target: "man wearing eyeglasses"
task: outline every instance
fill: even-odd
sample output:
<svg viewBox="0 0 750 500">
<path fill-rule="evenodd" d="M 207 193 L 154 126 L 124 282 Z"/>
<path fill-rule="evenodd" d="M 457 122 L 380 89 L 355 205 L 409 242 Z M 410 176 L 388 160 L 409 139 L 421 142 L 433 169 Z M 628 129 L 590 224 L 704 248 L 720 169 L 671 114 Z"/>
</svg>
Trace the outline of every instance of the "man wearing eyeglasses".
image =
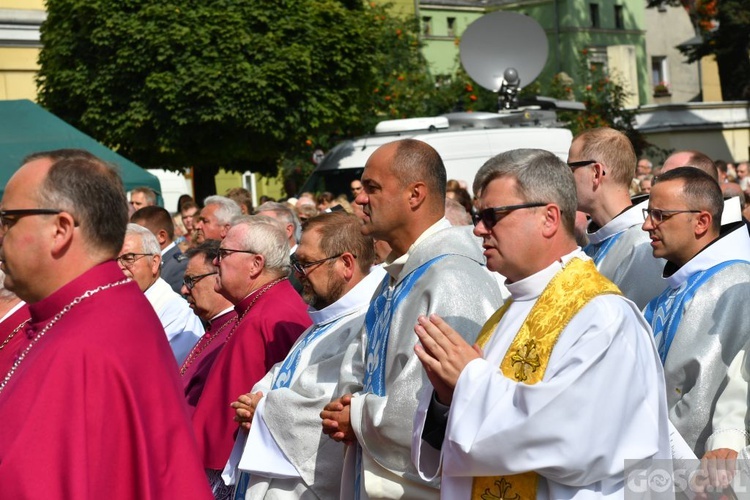
<svg viewBox="0 0 750 500">
<path fill-rule="evenodd" d="M 745 444 L 744 421 L 740 432 L 713 429 L 717 434 L 711 440 L 713 413 L 720 390 L 726 385 L 728 366 L 750 339 L 750 309 L 746 306 L 750 293 L 750 238 L 742 222 L 734 223 L 723 232 L 720 223 L 724 205 L 721 190 L 714 179 L 700 170 L 690 167 L 680 167 L 661 174 L 656 180 L 652 189 L 643 229 L 649 235 L 654 256 L 668 260 L 663 274 L 667 289 L 647 305 L 644 313 L 652 328 L 665 373 L 669 408 L 671 421 L 699 458 L 707 451 L 723 447 L 739 451 Z"/>
<path fill-rule="evenodd" d="M 189 306 L 209 327 L 190 352 L 180 368 L 180 374 L 183 381 L 187 403 L 192 411 L 196 407 L 213 364 L 237 321 L 237 314 L 232 303 L 214 289 L 218 269 L 213 263 L 217 256 L 220 242 L 216 240 L 208 240 L 203 243 L 188 250 L 185 254 L 187 261 L 181 292 L 185 297 Z"/>
<path fill-rule="evenodd" d="M 198 317 L 192 312 L 183 298 L 172 290 L 171 286 L 161 278 L 161 249 L 155 236 L 147 228 L 132 223 L 128 224 L 124 243 L 117 260 L 124 274 L 135 281 L 150 303 L 160 320 L 178 365 L 182 364 L 190 351 L 204 332 L 204 328 Z"/>
<path fill-rule="evenodd" d="M 283 362 L 277 363 L 253 389 L 232 405 L 243 428 L 226 472 L 231 472 L 238 465 L 246 432 L 250 430 L 242 457 L 242 471 L 251 474 L 248 485 L 244 473 L 239 480 L 238 493 L 248 499 L 279 498 L 339 498 L 344 446 L 323 436 L 319 416 L 320 410 L 335 396 L 340 370 L 351 365 L 347 358 L 354 355 L 353 342 L 359 335 L 370 300 L 386 273 L 380 266 L 371 269 L 375 254 L 372 238 L 361 234 L 359 218 L 341 211 L 317 215 L 306 222 L 296 254 L 292 258 L 292 268 L 303 284 L 303 296 L 310 306 L 310 313 L 313 323 L 300 338 Z"/>
<path fill-rule="evenodd" d="M 621 295 L 616 286 L 597 271 L 591 259 L 577 247 L 573 233 L 576 208 L 575 183 L 569 167 L 549 151 L 522 149 L 499 154 L 481 166 L 474 183 L 474 192 L 479 194 L 479 218 L 473 233 L 482 238 L 488 268 L 505 276 L 511 298 L 486 322 L 474 347 L 438 315 L 420 316 L 415 330 L 420 342 L 414 347 L 435 390 L 422 396 L 413 439 L 413 459 L 426 478 L 442 477 L 441 494 L 444 499 L 495 498 L 622 498 L 625 488 L 624 474 L 625 460 L 671 459 L 663 374 L 648 327 L 635 305 Z"/>
<path fill-rule="evenodd" d="M 228 335 L 228 339 L 218 355 L 205 383 L 203 392 L 193 415 L 193 425 L 210 482 L 216 498 L 224 498 L 232 494 L 232 488 L 225 485 L 221 476 L 234 444 L 237 427 L 230 406 L 239 395 L 247 393 L 276 363 L 284 359 L 299 336 L 311 323 L 306 304 L 288 282 L 290 266 L 287 235 L 277 220 L 263 216 L 243 216 L 235 220 L 217 251 L 217 256 L 213 263 L 218 269 L 214 288 L 234 305 L 239 319 Z"/>
<path fill-rule="evenodd" d="M 28 339 L 10 369 L 0 374 L 0 496 L 7 498 L 109 499 L 124 500 L 140 498 L 211 498 L 202 469 L 174 360 L 158 318 L 135 282 L 125 277 L 115 261 L 123 243 L 128 217 L 128 205 L 122 183 L 115 169 L 84 150 L 61 150 L 31 155 L 8 182 L 0 207 L 2 269 L 6 274 L 5 285 L 29 304 L 31 320 L 20 333 Z"/>
<path fill-rule="evenodd" d="M 641 308 L 665 288 L 660 275 L 666 261 L 652 257 L 648 237 L 639 229 L 643 221 L 641 210 L 645 205 L 633 206 L 630 198 L 629 187 L 634 176 L 637 160 L 633 147 L 627 136 L 614 129 L 604 127 L 584 131 L 574 138 L 569 152 L 568 163 L 574 174 L 578 199 L 578 210 L 588 214 L 591 219 L 587 232 L 589 243 L 584 250 L 594 261 L 599 271 L 617 285 L 625 296 L 632 300 Z"/>
<path fill-rule="evenodd" d="M 156 206 L 148 206 L 138 210 L 130 217 L 132 222 L 147 228 L 153 233 L 159 243 L 161 254 L 161 262 L 160 277 L 169 284 L 176 293 L 180 293 L 183 277 L 187 263 L 182 251 L 174 241 L 175 227 L 171 216 L 166 209 Z"/>
<path fill-rule="evenodd" d="M 473 342 L 483 321 L 502 302 L 497 283 L 486 271 L 483 255 L 468 227 L 451 227 L 445 216 L 446 173 L 442 159 L 432 147 L 421 141 L 406 139 L 380 146 L 367 160 L 361 180 L 364 189 L 355 201 L 362 206 L 362 233 L 388 243 L 392 249 L 383 266 L 388 274 L 373 298 L 351 368 L 342 372 L 341 386 L 360 388 L 354 395 L 343 392 L 321 412 L 324 432 L 335 440 L 348 443 L 340 498 L 401 498 L 418 499 L 439 497 L 438 482 L 420 477 L 411 460 L 411 424 L 417 407 L 419 391 L 430 384 L 414 352 L 413 325 L 420 314 L 440 313 Z"/>
</svg>

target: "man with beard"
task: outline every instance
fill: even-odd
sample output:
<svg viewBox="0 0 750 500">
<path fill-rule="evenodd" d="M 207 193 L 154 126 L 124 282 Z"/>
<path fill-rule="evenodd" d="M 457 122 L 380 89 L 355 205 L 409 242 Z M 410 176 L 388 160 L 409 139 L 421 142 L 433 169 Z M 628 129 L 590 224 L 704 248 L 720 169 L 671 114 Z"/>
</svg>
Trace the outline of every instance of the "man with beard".
<svg viewBox="0 0 750 500">
<path fill-rule="evenodd" d="M 358 217 L 344 212 L 332 212 L 313 217 L 306 222 L 298 248 L 292 259 L 292 267 L 303 286 L 303 297 L 312 306 L 309 313 L 313 323 L 300 338 L 284 361 L 275 365 L 263 379 L 254 386 L 251 393 L 242 396 L 232 405 L 243 428 L 250 431 L 240 469 L 251 474 L 248 486 L 246 473 L 238 482 L 238 497 L 253 498 L 325 499 L 338 497 L 343 463 L 344 446 L 322 435 L 319 417 L 320 409 L 332 399 L 346 352 L 360 332 L 370 300 L 385 273 L 381 267 L 371 268 L 375 255 L 372 238 L 361 234 Z M 235 449 L 235 463 L 230 462 L 227 472 L 233 472 L 247 434 L 241 430 Z"/>
</svg>

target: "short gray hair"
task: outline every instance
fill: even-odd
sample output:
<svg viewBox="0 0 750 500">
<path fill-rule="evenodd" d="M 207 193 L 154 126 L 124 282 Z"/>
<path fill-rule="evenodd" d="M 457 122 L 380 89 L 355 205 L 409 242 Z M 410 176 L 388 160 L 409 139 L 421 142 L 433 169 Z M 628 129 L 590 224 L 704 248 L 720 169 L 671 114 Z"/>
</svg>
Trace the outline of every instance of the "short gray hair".
<svg viewBox="0 0 750 500">
<path fill-rule="evenodd" d="M 278 219 L 284 222 L 284 224 L 292 224 L 295 241 L 299 241 L 301 237 L 301 225 L 297 216 L 293 210 L 284 204 L 276 202 L 265 202 L 258 207 L 255 211 L 255 215 L 261 212 L 272 212 L 276 215 Z"/>
<path fill-rule="evenodd" d="M 539 149 L 517 149 L 501 153 L 487 161 L 478 171 L 474 180 L 473 189 L 478 196 L 495 179 L 505 177 L 513 178 L 517 184 L 517 193 L 527 202 L 534 202 L 555 203 L 560 207 L 563 224 L 566 229 L 572 236 L 574 228 L 577 206 L 577 199 L 575 181 L 571 170 L 568 165 L 551 152 Z"/>
<path fill-rule="evenodd" d="M 241 210 L 238 204 L 230 198 L 218 195 L 213 195 L 204 199 L 204 207 L 211 205 L 217 205 L 218 207 L 214 213 L 218 223 L 222 225 L 226 224 L 230 224 L 232 219 L 237 216 L 241 215 Z"/>
<path fill-rule="evenodd" d="M 245 226 L 245 233 L 241 240 L 242 250 L 250 250 L 265 257 L 265 269 L 277 272 L 279 276 L 286 276 L 291 272 L 289 248 L 285 227 L 283 228 L 280 221 L 268 216 L 258 215 L 234 217 L 231 227 Z"/>
<path fill-rule="evenodd" d="M 142 252 L 154 255 L 161 255 L 161 249 L 155 235 L 148 229 L 140 225 L 133 223 L 128 223 L 126 231 L 126 237 L 129 235 L 134 235 L 140 237 Z"/>
</svg>

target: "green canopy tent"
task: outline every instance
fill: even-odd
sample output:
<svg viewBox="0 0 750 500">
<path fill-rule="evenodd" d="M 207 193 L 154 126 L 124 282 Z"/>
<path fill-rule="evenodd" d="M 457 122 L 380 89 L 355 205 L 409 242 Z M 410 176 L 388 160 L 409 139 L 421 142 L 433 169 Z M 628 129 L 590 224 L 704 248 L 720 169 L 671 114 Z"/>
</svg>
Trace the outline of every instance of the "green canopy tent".
<svg viewBox="0 0 750 500">
<path fill-rule="evenodd" d="M 57 117 L 40 106 L 29 100 L 12 100 L 0 102 L 0 197 L 4 192 L 5 186 L 10 178 L 20 167 L 25 156 L 37 152 L 71 148 L 87 150 L 101 159 L 118 166 L 126 191 L 139 186 L 147 186 L 160 194 L 161 188 L 158 178 Z"/>
</svg>

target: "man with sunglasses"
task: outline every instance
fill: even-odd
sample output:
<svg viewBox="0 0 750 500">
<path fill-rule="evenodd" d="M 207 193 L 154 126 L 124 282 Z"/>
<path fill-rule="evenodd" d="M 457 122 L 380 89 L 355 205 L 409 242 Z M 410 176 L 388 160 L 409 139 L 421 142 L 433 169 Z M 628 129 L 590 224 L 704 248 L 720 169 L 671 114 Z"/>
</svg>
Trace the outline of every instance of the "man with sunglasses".
<svg viewBox="0 0 750 500">
<path fill-rule="evenodd" d="M 419 341 L 415 348 L 435 391 L 423 394 L 413 436 L 414 461 L 425 478 L 441 477 L 442 499 L 490 498 L 623 498 L 625 460 L 671 459 L 663 373 L 648 326 L 634 304 L 622 296 L 616 286 L 597 271 L 591 259 L 577 247 L 574 236 L 576 201 L 574 180 L 569 167 L 550 151 L 519 149 L 500 154 L 482 165 L 474 181 L 474 192 L 479 194 L 479 218 L 474 231 L 483 241 L 488 268 L 506 276 L 511 298 L 486 322 L 474 347 L 437 315 L 421 316 L 415 328 Z"/>
<path fill-rule="evenodd" d="M 750 239 L 742 221 L 727 227 L 720 226 L 724 205 L 721 189 L 713 178 L 696 167 L 679 167 L 660 175 L 653 186 L 643 228 L 650 238 L 654 256 L 668 260 L 663 275 L 668 288 L 647 305 L 644 313 L 652 328 L 665 373 L 670 420 L 699 458 L 707 451 L 724 448 L 738 451 L 744 446 L 746 438 L 744 418 L 740 419 L 740 431 L 712 428 L 712 419 L 720 391 L 727 385 L 728 366 L 750 340 L 750 310 L 747 306 L 747 299 L 750 295 Z"/>
<path fill-rule="evenodd" d="M 308 220 L 304 225 L 298 248 L 292 259 L 293 271 L 303 284 L 303 296 L 310 306 L 310 313 L 313 323 L 300 338 L 283 362 L 276 364 L 250 392 L 231 405 L 236 409 L 236 419 L 245 430 L 241 430 L 226 472 L 231 472 L 237 467 L 243 444 L 243 472 L 249 472 L 249 484 L 244 473 L 238 481 L 238 498 L 255 499 L 338 498 L 343 464 L 344 446 L 323 436 L 319 416 L 320 410 L 335 396 L 340 370 L 352 365 L 346 358 L 354 356 L 353 342 L 360 333 L 371 298 L 386 273 L 380 266 L 372 268 L 375 252 L 372 237 L 361 235 L 359 219 L 354 215 L 341 211 L 321 214 Z M 250 432 L 246 444 L 244 439 L 249 428 Z"/>
<path fill-rule="evenodd" d="M 124 274 L 135 281 L 148 300 L 159 318 L 178 365 L 182 364 L 190 351 L 204 333 L 204 328 L 199 318 L 192 312 L 183 298 L 172 290 L 171 286 L 161 278 L 161 250 L 156 237 L 150 230 L 137 224 L 130 223 L 127 227 L 124 243 L 117 261 Z"/>
<path fill-rule="evenodd" d="M 299 336 L 311 323 L 306 304 L 288 282 L 290 268 L 289 251 L 286 232 L 277 220 L 265 216 L 255 215 L 235 218 L 220 246 L 213 264 L 219 269 L 214 282 L 215 289 L 234 305 L 239 319 L 230 330 L 224 346 L 216 358 L 205 383 L 203 391 L 193 414 L 193 425 L 212 489 L 216 498 L 228 498 L 232 493 L 232 488 L 225 485 L 221 477 L 234 443 L 237 428 L 230 405 L 241 394 L 245 394 L 278 362 L 284 359 Z"/>
<path fill-rule="evenodd" d="M 126 500 L 141 498 L 210 498 L 174 361 L 159 320 L 136 283 L 123 275 L 115 260 L 122 246 L 128 218 L 128 205 L 122 183 L 115 169 L 84 150 L 61 150 L 31 155 L 8 182 L 0 208 L 1 257 L 6 286 L 29 304 L 31 319 L 21 333 L 28 339 L 11 367 L 0 376 L 0 496 L 7 498 L 107 499 Z"/>
<path fill-rule="evenodd" d="M 430 384 L 414 352 L 413 325 L 419 315 L 437 313 L 444 316 L 473 342 L 483 321 L 502 302 L 497 283 L 486 271 L 481 251 L 468 227 L 451 227 L 445 216 L 446 169 L 437 151 L 424 142 L 406 139 L 380 146 L 368 159 L 361 180 L 364 189 L 354 201 L 362 207 L 362 234 L 386 241 L 392 249 L 384 264 L 387 274 L 372 301 L 351 367 L 342 371 L 342 387 L 360 389 L 354 394 L 342 393 L 321 412 L 325 433 L 335 440 L 348 443 L 340 499 L 397 498 L 421 499 L 439 497 L 438 482 L 422 479 L 411 462 L 411 425 L 417 406 L 419 392 Z"/>
<path fill-rule="evenodd" d="M 584 250 L 594 261 L 598 270 L 617 285 L 625 296 L 632 300 L 641 308 L 665 288 L 660 276 L 665 262 L 652 256 L 648 238 L 640 229 L 643 220 L 641 210 L 645 205 L 633 206 L 628 190 L 635 173 L 637 159 L 631 142 L 624 134 L 611 128 L 604 127 L 584 131 L 575 137 L 569 150 L 568 165 L 574 174 L 578 199 L 578 210 L 588 214 L 591 220 L 587 232 L 589 243 Z"/>
<path fill-rule="evenodd" d="M 181 291 L 191 309 L 209 327 L 190 352 L 180 368 L 180 373 L 184 385 L 187 402 L 192 411 L 196 407 L 211 368 L 237 320 L 237 314 L 232 303 L 214 289 L 218 269 L 213 263 L 217 256 L 220 242 L 216 240 L 206 240 L 201 244 L 189 249 L 185 254 L 187 262 Z"/>
</svg>

